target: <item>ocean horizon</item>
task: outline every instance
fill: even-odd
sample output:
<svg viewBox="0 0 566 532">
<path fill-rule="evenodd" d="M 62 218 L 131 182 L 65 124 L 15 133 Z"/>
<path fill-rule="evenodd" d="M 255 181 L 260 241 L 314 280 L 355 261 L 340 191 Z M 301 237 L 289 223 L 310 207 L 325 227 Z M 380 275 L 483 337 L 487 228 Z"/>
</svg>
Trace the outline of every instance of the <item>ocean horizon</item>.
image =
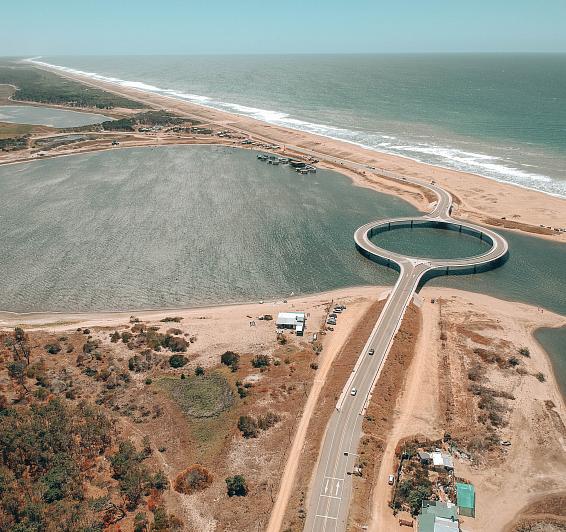
<svg viewBox="0 0 566 532">
<path fill-rule="evenodd" d="M 163 95 L 282 126 L 321 135 L 436 166 L 467 172 L 561 197 L 566 197 L 566 54 L 366 54 L 358 55 L 156 56 L 78 56 L 33 58 L 29 61 L 123 86 Z"/>
</svg>

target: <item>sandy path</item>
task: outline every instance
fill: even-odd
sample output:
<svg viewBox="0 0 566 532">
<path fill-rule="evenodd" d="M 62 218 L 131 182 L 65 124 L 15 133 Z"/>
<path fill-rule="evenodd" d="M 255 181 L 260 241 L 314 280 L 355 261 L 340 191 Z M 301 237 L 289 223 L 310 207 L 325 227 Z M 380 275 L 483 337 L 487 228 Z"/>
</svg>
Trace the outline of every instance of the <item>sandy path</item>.
<svg viewBox="0 0 566 532">
<path fill-rule="evenodd" d="M 280 486 L 267 529 L 268 532 L 277 532 L 281 529 L 287 506 L 295 481 L 296 474 L 308 427 L 318 401 L 319 396 L 335 358 L 342 348 L 356 324 L 364 315 L 373 301 L 367 299 L 365 302 L 354 305 L 349 305 L 347 311 L 340 315 L 340 323 L 333 333 L 328 335 L 325 339 L 323 353 L 320 358 L 320 364 L 294 437 L 291 449 L 289 453 Z M 373 295 L 377 296 L 378 289 Z"/>
<path fill-rule="evenodd" d="M 330 138 L 273 125 L 247 117 L 231 114 L 173 98 L 154 94 L 131 88 L 127 88 L 66 73 L 53 69 L 48 69 L 58 74 L 159 108 L 163 108 L 200 121 L 225 127 L 250 135 L 257 139 L 283 146 L 295 146 L 315 152 L 320 160 L 336 158 L 368 166 L 368 170 L 363 175 L 356 172 L 355 182 L 367 186 L 390 189 L 391 181 L 379 177 L 379 169 L 429 180 L 435 180 L 459 199 L 458 216 L 488 223 L 489 218 L 523 223 L 537 228 L 541 225 L 556 227 L 566 227 L 566 199 L 552 196 L 536 191 L 471 174 L 432 166 L 401 157 L 386 154 Z M 566 241 L 566 233 L 556 233 L 554 238 Z M 369 166 L 376 167 L 375 171 L 369 170 Z M 347 162 L 341 165 L 347 168 Z"/>
<path fill-rule="evenodd" d="M 549 358 L 532 336 L 534 329 L 544 326 L 556 327 L 566 324 L 566 317 L 546 311 L 539 313 L 536 307 L 496 299 L 489 296 L 442 288 L 428 287 L 421 291 L 424 301 L 422 308 L 423 324 L 414 359 L 409 369 L 405 388 L 397 406 L 394 426 L 389 434 L 381 466 L 377 475 L 372 500 L 372 518 L 369 531 L 402 530 L 388 505 L 391 493 L 387 480 L 395 465 L 395 449 L 400 439 L 419 433 L 431 438 L 441 437 L 443 432 L 451 428 L 443 423 L 440 411 L 439 382 L 452 376 L 442 373 L 438 303 L 432 304 L 430 299 L 441 297 L 447 302 L 442 307 L 443 320 L 462 319 L 471 312 L 503 327 L 495 332 L 496 337 L 510 340 L 516 345 L 529 346 L 531 357 L 524 360 L 530 374 L 517 384 L 513 406 L 514 411 L 508 427 L 502 430 L 502 438 L 514 442 L 503 463 L 488 468 L 471 467 L 467 462 L 456 463 L 457 475 L 469 479 L 476 487 L 477 514 L 475 519 L 466 519 L 463 527 L 467 530 L 502 530 L 526 504 L 545 493 L 564 490 L 566 485 L 562 471 L 566 470 L 566 433 L 543 406 L 550 399 L 556 406 L 555 411 L 564 424 L 566 417 L 564 401 L 552 372 L 552 368 Z M 488 374 L 491 385 L 502 386 L 507 378 L 490 369 Z M 454 366 L 459 366 L 459 351 L 449 344 L 448 351 Z M 532 375 L 541 370 L 547 377 L 546 382 L 540 384 Z"/>
</svg>

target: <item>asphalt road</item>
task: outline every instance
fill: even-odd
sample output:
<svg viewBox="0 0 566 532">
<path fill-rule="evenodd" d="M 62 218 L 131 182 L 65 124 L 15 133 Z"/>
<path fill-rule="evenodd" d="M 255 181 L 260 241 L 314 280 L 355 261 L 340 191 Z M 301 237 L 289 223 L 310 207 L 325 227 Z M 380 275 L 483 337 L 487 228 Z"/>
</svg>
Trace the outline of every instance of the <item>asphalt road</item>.
<svg viewBox="0 0 566 532">
<path fill-rule="evenodd" d="M 346 530 L 352 490 L 352 474 L 358 458 L 357 453 L 365 410 L 372 393 L 379 394 L 379 389 L 372 390 L 392 344 L 406 310 L 423 276 L 430 271 L 463 270 L 468 271 L 475 266 L 495 265 L 508 254 L 507 241 L 494 231 L 472 224 L 455 220 L 450 217 L 452 199 L 449 193 L 434 184 L 387 173 L 389 177 L 418 184 L 434 192 L 438 200 L 429 215 L 414 218 L 381 220 L 364 225 L 355 232 L 354 239 L 357 247 L 366 256 L 382 263 L 388 261 L 397 265 L 400 275 L 345 386 L 327 427 L 308 499 L 305 531 L 336 532 Z M 412 219 L 415 223 L 442 222 L 456 228 L 462 227 L 490 241 L 492 245 L 490 250 L 480 256 L 445 260 L 408 257 L 377 247 L 369 238 L 373 229 L 393 224 L 409 223 Z M 374 349 L 374 355 L 369 355 L 369 349 Z M 356 394 L 352 395 L 352 389 L 356 389 Z"/>
</svg>

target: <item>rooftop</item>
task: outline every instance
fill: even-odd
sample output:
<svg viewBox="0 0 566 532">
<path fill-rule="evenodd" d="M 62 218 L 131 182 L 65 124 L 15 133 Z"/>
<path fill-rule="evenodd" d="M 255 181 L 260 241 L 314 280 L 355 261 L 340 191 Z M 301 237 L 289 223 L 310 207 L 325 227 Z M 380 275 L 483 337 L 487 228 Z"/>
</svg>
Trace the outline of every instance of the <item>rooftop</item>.
<svg viewBox="0 0 566 532">
<path fill-rule="evenodd" d="M 277 325 L 297 326 L 299 324 L 303 324 L 305 320 L 305 312 L 280 312 L 277 317 L 276 324 Z"/>
<path fill-rule="evenodd" d="M 440 501 L 423 501 L 421 512 L 418 516 L 418 528 L 419 532 L 456 532 L 459 530 L 458 517 L 455 504 L 449 502 L 445 503 Z"/>
<path fill-rule="evenodd" d="M 473 486 L 474 485 L 457 482 L 456 484 L 457 498 L 457 503 L 459 507 L 473 509 L 475 506 L 475 490 Z"/>
</svg>

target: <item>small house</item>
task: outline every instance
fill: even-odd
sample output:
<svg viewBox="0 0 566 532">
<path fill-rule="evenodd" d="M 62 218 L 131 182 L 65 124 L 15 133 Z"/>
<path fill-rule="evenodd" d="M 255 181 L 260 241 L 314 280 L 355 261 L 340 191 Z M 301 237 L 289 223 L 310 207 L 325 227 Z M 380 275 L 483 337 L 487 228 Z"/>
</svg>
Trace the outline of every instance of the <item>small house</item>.
<svg viewBox="0 0 566 532">
<path fill-rule="evenodd" d="M 433 466 L 436 470 L 445 470 L 450 471 L 454 469 L 454 466 L 452 457 L 450 454 L 441 452 L 432 452 L 431 455 Z"/>
<path fill-rule="evenodd" d="M 280 312 L 277 317 L 276 324 L 277 328 L 282 329 L 294 329 L 297 335 L 302 336 L 304 332 L 305 324 L 305 312 Z"/>
<path fill-rule="evenodd" d="M 460 531 L 456 505 L 450 502 L 446 502 L 423 500 L 421 510 L 417 518 L 417 528 L 418 532 L 456 532 Z"/>
</svg>

